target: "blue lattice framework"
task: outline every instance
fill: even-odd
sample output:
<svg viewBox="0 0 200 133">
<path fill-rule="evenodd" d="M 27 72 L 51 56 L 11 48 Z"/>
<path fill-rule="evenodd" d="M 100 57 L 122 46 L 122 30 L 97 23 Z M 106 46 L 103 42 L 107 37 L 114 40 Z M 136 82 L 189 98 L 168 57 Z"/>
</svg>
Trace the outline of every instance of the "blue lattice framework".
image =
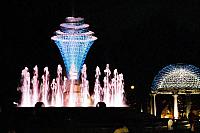
<svg viewBox="0 0 200 133">
<path fill-rule="evenodd" d="M 73 17 L 68 17 L 65 19 L 65 23 L 60 24 L 60 30 L 58 30 L 56 31 L 56 35 L 51 38 L 53 40 L 54 40 L 59 49 L 65 64 L 67 75 L 69 79 L 78 79 L 80 74 L 80 69 L 81 69 L 84 62 L 87 54 L 94 41 L 97 39 L 94 35 L 93 37 L 94 32 L 88 30 L 89 26 L 88 24 L 84 24 L 84 18 L 78 17 L 77 18 Z"/>
<path fill-rule="evenodd" d="M 181 64 L 172 64 L 163 68 L 155 77 L 153 81 L 152 86 L 151 88 L 153 93 L 171 93 L 174 91 L 176 91 L 185 94 L 187 91 L 193 93 L 198 92 L 199 94 L 200 88 L 200 70 L 199 68 L 194 66 L 195 65 Z"/>
</svg>

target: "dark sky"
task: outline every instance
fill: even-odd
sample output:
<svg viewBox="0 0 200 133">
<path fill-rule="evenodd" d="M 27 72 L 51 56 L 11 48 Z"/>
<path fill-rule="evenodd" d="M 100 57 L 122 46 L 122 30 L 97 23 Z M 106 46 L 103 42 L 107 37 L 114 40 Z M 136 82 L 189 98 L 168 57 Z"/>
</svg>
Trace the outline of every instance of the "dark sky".
<svg viewBox="0 0 200 133">
<path fill-rule="evenodd" d="M 113 0 L 101 0 L 97 1 L 91 0 L 74 1 L 60 0 L 56 0 L 47 2 L 25 0 L 17 1 L 7 2 L 1 5 L 1 19 L 0 31 L 1 49 L 0 55 L 1 65 L 1 95 L 5 100 L 8 96 L 10 99 L 14 95 L 19 82 L 21 70 L 26 66 L 31 69 L 37 64 L 41 73 L 45 65 L 49 67 L 51 73 L 55 73 L 58 64 L 63 65 L 62 59 L 56 46 L 50 37 L 54 35 L 54 31 L 58 29 L 60 23 L 64 22 L 65 17 L 74 15 L 86 18 L 84 22 L 90 24 L 90 28 L 98 38 L 90 50 L 86 58 L 86 62 L 88 69 L 88 78 L 93 85 L 95 70 L 97 65 L 103 70 L 108 62 L 112 71 L 117 68 L 119 72 L 124 73 L 125 85 L 128 86 L 134 84 L 141 94 L 149 93 L 152 81 L 157 72 L 165 66 L 174 63 L 187 63 L 200 67 L 200 8 L 198 5 L 198 0 L 189 1 L 185 2 L 181 0 L 177 1 L 145 0 L 123 0 L 119 1 Z"/>
</svg>

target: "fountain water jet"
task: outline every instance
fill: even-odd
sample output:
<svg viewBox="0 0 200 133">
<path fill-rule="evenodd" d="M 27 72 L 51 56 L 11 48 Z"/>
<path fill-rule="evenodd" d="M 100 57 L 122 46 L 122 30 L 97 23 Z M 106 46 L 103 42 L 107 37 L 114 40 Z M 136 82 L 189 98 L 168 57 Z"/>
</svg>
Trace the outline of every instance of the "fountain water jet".
<svg viewBox="0 0 200 133">
<path fill-rule="evenodd" d="M 124 91 L 124 85 L 123 74 L 118 74 L 117 69 L 114 70 L 113 78 L 111 78 L 111 72 L 109 68 L 109 64 L 106 65 L 106 69 L 104 71 L 105 74 L 103 82 L 103 88 L 100 83 L 100 78 L 101 72 L 99 66 L 96 67 L 95 82 L 94 89 L 94 93 L 90 95 L 89 90 L 89 82 L 87 79 L 87 68 L 84 63 L 81 73 L 81 78 L 80 83 L 74 83 L 77 81 L 68 79 L 62 75 L 62 67 L 58 64 L 57 71 L 57 75 L 56 79 L 52 79 L 51 83 L 50 83 L 48 67 L 44 67 L 44 73 L 39 81 L 38 76 L 38 68 L 36 65 L 34 68 L 33 77 L 34 78 L 30 79 L 30 74 L 27 67 L 22 71 L 21 78 L 21 86 L 18 87 L 18 89 L 22 94 L 21 100 L 18 107 L 33 107 L 38 102 L 43 102 L 45 105 L 45 107 L 94 107 L 99 102 L 105 102 L 108 107 L 122 107 L 126 106 L 125 102 Z M 41 83 L 38 82 L 41 80 Z"/>
</svg>

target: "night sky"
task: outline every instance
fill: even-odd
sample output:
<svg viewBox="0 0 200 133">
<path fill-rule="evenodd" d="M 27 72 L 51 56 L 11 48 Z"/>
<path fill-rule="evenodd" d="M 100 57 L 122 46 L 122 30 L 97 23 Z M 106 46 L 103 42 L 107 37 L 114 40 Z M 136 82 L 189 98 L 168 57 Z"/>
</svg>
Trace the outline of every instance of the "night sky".
<svg viewBox="0 0 200 133">
<path fill-rule="evenodd" d="M 56 74 L 57 65 L 60 64 L 64 67 L 63 61 L 55 44 L 50 38 L 59 27 L 59 24 L 64 22 L 66 16 L 85 17 L 85 23 L 90 24 L 90 30 L 94 31 L 95 35 L 98 39 L 91 48 L 86 58 L 85 62 L 87 66 L 88 78 L 90 81 L 90 86 L 93 86 L 94 82 L 95 69 L 98 64 L 103 74 L 107 62 L 112 72 L 116 67 L 119 72 L 124 74 L 125 85 L 128 90 L 133 83 L 141 96 L 145 95 L 149 93 L 152 81 L 158 71 L 167 65 L 175 63 L 187 63 L 200 67 L 200 7 L 197 0 L 189 1 L 185 2 L 181 0 L 177 1 L 145 0 L 123 0 L 119 1 L 113 0 L 101 0 L 97 1 L 91 0 L 74 1 L 58 0 L 48 2 L 24 0 L 16 1 L 18 0 L 2 4 L 1 12 L 0 39 L 1 46 L 0 50 L 1 72 L 1 87 L 0 92 L 2 101 L 6 101 L 15 99 L 16 90 L 20 79 L 21 70 L 26 66 L 31 70 L 37 64 L 41 73 L 44 67 L 48 65 L 51 75 Z"/>
</svg>

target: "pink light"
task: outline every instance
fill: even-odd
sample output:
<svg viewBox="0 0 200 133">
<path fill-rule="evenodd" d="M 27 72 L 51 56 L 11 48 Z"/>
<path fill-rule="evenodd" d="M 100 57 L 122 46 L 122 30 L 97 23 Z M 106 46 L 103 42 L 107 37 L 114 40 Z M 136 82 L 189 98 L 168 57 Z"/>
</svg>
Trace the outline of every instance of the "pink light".
<svg viewBox="0 0 200 133">
<path fill-rule="evenodd" d="M 122 107 L 126 106 L 124 99 L 124 87 L 123 74 L 118 74 L 117 69 L 115 69 L 112 77 L 111 72 L 108 63 L 104 71 L 105 75 L 103 80 L 104 84 L 102 88 L 99 78 L 101 74 L 100 68 L 97 65 L 95 77 L 94 93 L 90 96 L 89 89 L 89 82 L 87 79 L 87 68 L 84 64 L 81 72 L 81 80 L 79 81 L 72 79 L 68 79 L 62 75 L 62 68 L 59 64 L 57 70 L 57 77 L 50 82 L 48 67 L 45 67 L 41 79 L 38 78 L 38 68 L 36 65 L 34 68 L 33 77 L 34 78 L 30 79 L 30 74 L 27 67 L 22 71 L 21 78 L 22 85 L 17 89 L 22 92 L 21 102 L 17 105 L 20 107 L 34 107 L 37 102 L 43 102 L 45 105 L 45 107 L 95 107 L 98 102 L 105 102 L 107 107 Z"/>
</svg>

